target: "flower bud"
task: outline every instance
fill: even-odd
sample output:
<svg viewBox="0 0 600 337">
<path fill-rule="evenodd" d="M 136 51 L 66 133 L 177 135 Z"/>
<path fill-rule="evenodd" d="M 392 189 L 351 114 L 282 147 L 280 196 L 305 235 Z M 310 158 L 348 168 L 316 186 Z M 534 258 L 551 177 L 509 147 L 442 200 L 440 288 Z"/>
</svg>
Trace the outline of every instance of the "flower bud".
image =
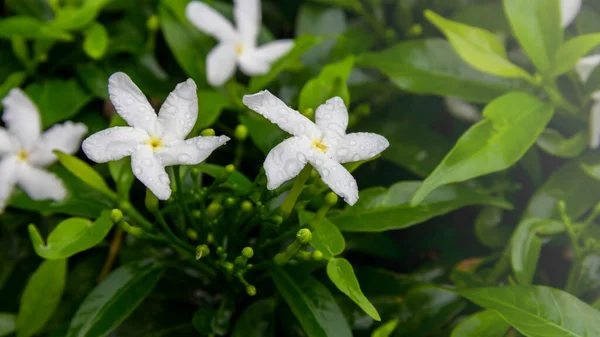
<svg viewBox="0 0 600 337">
<path fill-rule="evenodd" d="M 201 217 L 201 211 L 199 210 L 193 210 L 191 214 L 195 219 L 200 219 Z"/>
<path fill-rule="evenodd" d="M 196 231 L 192 229 L 187 229 L 186 234 L 191 240 L 196 240 L 198 239 L 198 235 Z"/>
<path fill-rule="evenodd" d="M 234 131 L 234 137 L 238 140 L 242 141 L 246 139 L 248 135 L 248 129 L 245 125 L 241 124 L 238 124 L 240 125 L 237 125 Z"/>
<path fill-rule="evenodd" d="M 148 30 L 153 32 L 157 31 L 160 27 L 160 24 L 158 16 L 154 15 L 153 15 L 147 20 L 146 25 L 146 26 Z"/>
<path fill-rule="evenodd" d="M 225 201 L 224 203 L 226 208 L 230 209 L 234 207 L 236 204 L 236 199 L 232 197 L 228 197 Z"/>
<path fill-rule="evenodd" d="M 299 230 L 296 235 L 296 239 L 302 244 L 309 244 L 312 239 L 312 232 L 307 228 L 303 228 Z"/>
<path fill-rule="evenodd" d="M 256 286 L 251 285 L 247 285 L 249 286 L 246 286 L 246 291 L 249 296 L 255 296 L 257 291 L 255 287 Z"/>
<path fill-rule="evenodd" d="M 214 129 L 210 128 L 209 128 L 201 131 L 201 136 L 207 137 L 208 136 L 215 136 L 215 132 Z"/>
<path fill-rule="evenodd" d="M 113 209 L 110 214 L 110 218 L 113 223 L 117 223 L 123 220 L 123 215 L 120 209 Z"/>
<path fill-rule="evenodd" d="M 315 250 L 312 254 L 312 256 L 311 256 L 314 261 L 321 261 L 323 258 L 324 257 L 322 252 L 318 250 Z"/>
<path fill-rule="evenodd" d="M 247 259 L 249 259 L 253 257 L 254 253 L 253 249 L 250 247 L 244 247 L 242 251 L 242 256 L 243 256 Z"/>
<path fill-rule="evenodd" d="M 241 207 L 242 211 L 247 212 L 247 213 L 251 212 L 253 208 L 253 204 L 250 201 L 246 200 L 241 203 Z"/>
<path fill-rule="evenodd" d="M 281 224 L 283 221 L 283 217 L 279 215 L 274 215 L 270 217 L 270 218 L 273 223 L 277 225 Z"/>
<path fill-rule="evenodd" d="M 330 206 L 332 206 L 336 204 L 338 200 L 338 197 L 334 192 L 330 192 L 326 194 L 324 202 L 325 202 L 325 205 Z"/>
<path fill-rule="evenodd" d="M 202 258 L 203 256 L 207 256 L 210 254 L 210 250 L 206 244 L 204 244 L 196 247 L 196 260 L 198 260 Z"/>
<path fill-rule="evenodd" d="M 422 35 L 423 31 L 423 29 L 422 25 L 418 24 L 414 24 L 409 28 L 408 35 L 413 36 L 418 36 Z"/>
<path fill-rule="evenodd" d="M 277 265 L 282 265 L 286 263 L 287 261 L 287 260 L 283 254 L 279 253 L 273 258 L 274 263 Z"/>
<path fill-rule="evenodd" d="M 211 217 L 215 217 L 220 211 L 222 207 L 221 204 L 215 201 L 213 201 L 207 208 L 206 213 Z"/>
<path fill-rule="evenodd" d="M 234 267 L 234 265 L 230 262 L 224 262 L 223 265 L 223 270 L 224 268 L 225 272 L 230 273 L 233 271 Z"/>
<path fill-rule="evenodd" d="M 234 172 L 235 170 L 235 166 L 231 164 L 225 166 L 225 172 L 226 174 L 230 174 Z"/>
</svg>

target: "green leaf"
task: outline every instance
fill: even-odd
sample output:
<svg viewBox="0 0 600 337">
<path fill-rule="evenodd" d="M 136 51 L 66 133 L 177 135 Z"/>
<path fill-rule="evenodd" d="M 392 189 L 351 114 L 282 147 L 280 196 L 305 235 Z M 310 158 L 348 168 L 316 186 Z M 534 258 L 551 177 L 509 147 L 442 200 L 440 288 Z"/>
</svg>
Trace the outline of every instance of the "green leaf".
<svg viewBox="0 0 600 337">
<path fill-rule="evenodd" d="M 327 274 L 332 282 L 336 285 L 337 288 L 351 299 L 366 313 L 375 320 L 380 321 L 381 317 L 375 308 L 362 292 L 351 265 L 346 259 L 340 258 L 332 258 L 327 265 Z"/>
<path fill-rule="evenodd" d="M 421 223 L 432 218 L 469 205 L 483 204 L 506 208 L 511 208 L 510 204 L 503 200 L 480 193 L 468 188 L 456 186 L 444 186 L 430 194 L 422 203 L 414 207 L 410 205 L 410 199 L 423 183 L 416 181 L 404 181 L 392 185 L 389 189 L 379 188 L 372 188 L 361 191 L 359 201 L 352 207 L 348 208 L 343 212 L 329 219 L 343 231 L 362 232 L 376 232 L 404 228 Z"/>
<path fill-rule="evenodd" d="M 563 30 L 561 26 L 560 11 L 560 5 L 559 0 L 530 0 L 526 1 L 518 0 L 503 0 L 504 9 L 514 34 L 525 52 L 529 57 L 534 65 L 542 72 L 547 72 L 550 68 L 556 53 L 563 41 Z"/>
<path fill-rule="evenodd" d="M 399 322 L 396 318 L 387 322 L 378 327 L 371 335 L 371 337 L 390 337 L 397 327 Z"/>
<path fill-rule="evenodd" d="M 511 78 L 530 78 L 529 74 L 524 70 L 509 61 L 503 44 L 494 34 L 481 28 L 473 27 L 446 19 L 427 9 L 425 16 L 428 20 L 444 33 L 454 48 L 464 61 L 468 63 L 476 69 L 497 76 Z"/>
<path fill-rule="evenodd" d="M 12 16 L 1 20 L 0 21 L 0 38 L 10 38 L 16 36 L 22 37 L 28 39 L 52 40 L 67 41 L 71 41 L 73 38 L 71 34 L 59 28 L 52 27 L 45 23 L 30 17 L 24 16 Z"/>
<path fill-rule="evenodd" d="M 213 90 L 198 90 L 198 118 L 191 134 L 196 134 L 215 123 L 221 114 L 222 110 L 230 106 L 231 104 L 228 97 L 221 93 Z"/>
<path fill-rule="evenodd" d="M 94 62 L 90 62 L 83 64 L 78 64 L 76 67 L 78 77 L 85 87 L 93 93 L 96 97 L 101 98 L 107 100 L 109 99 L 108 94 L 107 86 L 110 73 L 99 64 Z"/>
<path fill-rule="evenodd" d="M 109 42 L 109 38 L 108 33 L 106 29 L 101 23 L 96 22 L 85 29 L 84 33 L 84 37 L 83 48 L 86 54 L 90 57 L 95 60 L 101 59 L 103 57 L 107 50 Z"/>
<path fill-rule="evenodd" d="M 469 101 L 485 103 L 509 91 L 525 87 L 522 80 L 501 78 L 483 73 L 466 64 L 447 41 L 437 38 L 400 42 L 386 50 L 364 54 L 356 60 L 359 66 L 376 68 L 391 79 L 393 84 L 404 90 L 416 93 L 459 97 Z"/>
<path fill-rule="evenodd" d="M 79 112 L 92 98 L 79 84 L 75 79 L 65 80 L 55 78 L 51 78 L 43 82 L 37 82 L 30 85 L 26 88 L 26 93 L 35 103 L 40 110 L 43 128 L 46 128 L 61 121 L 71 118 Z"/>
<path fill-rule="evenodd" d="M 578 263 L 573 266 L 574 271 L 570 273 L 570 277 L 567 284 L 573 295 L 580 295 L 585 293 L 600 286 L 600 254 L 593 253 L 588 255 L 587 255 Z"/>
<path fill-rule="evenodd" d="M 581 58 L 586 55 L 600 43 L 600 33 L 595 33 L 593 34 L 580 35 L 564 43 L 558 50 L 548 74 L 549 76 L 554 77 L 564 74 L 573 68 Z"/>
<path fill-rule="evenodd" d="M 245 175 L 238 171 L 236 171 L 227 176 L 227 183 L 233 185 L 237 185 L 236 194 L 241 195 L 245 195 L 251 192 L 254 185 Z M 220 166 L 212 164 L 207 164 L 203 163 L 192 167 L 198 169 L 199 172 L 204 173 L 216 179 L 223 180 L 226 174 L 225 167 Z"/>
<path fill-rule="evenodd" d="M 485 3 L 471 3 L 467 6 L 457 8 L 457 12 L 453 15 L 452 19 L 455 21 L 472 26 L 478 27 L 489 31 L 496 34 L 501 34 L 505 36 L 509 35 L 511 33 L 511 29 L 503 10 L 501 2 L 487 2 Z"/>
<path fill-rule="evenodd" d="M 314 219 L 315 214 L 307 211 L 302 211 L 298 213 L 300 225 L 303 226 L 308 226 L 312 233 L 312 239 L 310 243 L 313 248 L 322 252 L 325 259 L 328 260 L 342 253 L 345 248 L 345 241 L 343 236 L 338 228 L 326 218 L 322 218 L 315 220 Z"/>
<path fill-rule="evenodd" d="M 271 149 L 282 141 L 287 137 L 287 134 L 276 125 L 256 113 L 249 113 L 239 116 L 240 122 L 248 128 L 250 138 L 259 149 L 266 155 Z"/>
<path fill-rule="evenodd" d="M 237 321 L 232 332 L 232 337 L 266 337 L 274 335 L 274 324 L 275 312 L 274 312 L 276 303 L 273 297 L 256 301 L 246 308 Z"/>
<path fill-rule="evenodd" d="M 58 306 L 63 292 L 66 280 L 67 264 L 66 259 L 60 260 L 47 260 L 41 263 L 29 280 L 22 295 L 16 323 L 17 337 L 28 337 L 36 334 L 41 331 L 46 323 L 51 317 Z"/>
<path fill-rule="evenodd" d="M 509 286 L 505 287 L 495 287 L 472 289 L 465 289 L 455 290 L 458 294 L 483 307 L 495 311 L 508 323 L 524 335 L 528 337 L 560 336 L 579 337 L 600 335 L 600 312 L 573 296 L 563 291 L 543 286 Z"/>
<path fill-rule="evenodd" d="M 305 84 L 300 92 L 299 99 L 299 111 L 303 111 L 309 108 L 316 109 L 328 99 L 335 96 L 339 96 L 335 91 L 335 85 L 339 82 L 342 86 L 347 88 L 346 82 L 354 65 L 354 57 L 350 56 L 339 62 L 333 63 L 328 65 L 323 68 L 319 76 L 310 80 Z M 345 103 L 349 105 L 348 99 L 344 99 Z"/>
<path fill-rule="evenodd" d="M 351 337 L 352 333 L 348 324 L 339 307 L 328 289 L 310 275 L 304 275 L 301 277 L 294 277 L 284 270 L 279 268 L 272 268 L 270 273 L 279 292 L 304 329 L 308 337 L 328 337 L 332 336 L 341 337 Z"/>
<path fill-rule="evenodd" d="M 520 222 L 513 234 L 510 243 L 510 250 L 511 266 L 519 283 L 524 285 L 528 285 L 532 283 L 541 251 L 542 241 L 535 234 L 539 232 L 549 232 L 558 233 L 564 231 L 564 226 L 562 223 L 547 219 L 527 218 Z"/>
<path fill-rule="evenodd" d="M 362 13 L 364 10 L 362 5 L 359 0 L 314 0 L 314 2 L 329 5 L 346 9 L 353 11 L 357 13 Z"/>
<path fill-rule="evenodd" d="M 572 158 L 581 154 L 587 146 L 587 134 L 584 132 L 577 133 L 570 138 L 566 138 L 556 130 L 548 128 L 544 130 L 536 142 L 538 146 L 547 153 L 557 157 L 568 158 Z"/>
<path fill-rule="evenodd" d="M 39 256 L 49 260 L 65 259 L 93 247 L 102 241 L 110 231 L 114 223 L 110 219 L 109 212 L 105 211 L 95 222 L 81 218 L 70 218 L 59 223 L 52 231 L 48 237 L 46 245 L 34 224 L 30 224 L 28 228 L 30 236 L 34 249 Z"/>
<path fill-rule="evenodd" d="M 164 270 L 163 265 L 152 260 L 134 261 L 115 270 L 87 296 L 71 320 L 66 337 L 97 337 L 106 336 L 133 312 L 150 293 L 162 275 Z"/>
<path fill-rule="evenodd" d="M 101 10 L 110 0 L 85 0 L 82 6 L 78 7 L 74 6 L 65 6 L 56 11 L 56 15 L 54 20 L 50 24 L 54 27 L 67 30 L 81 30 L 90 24 L 99 14 Z"/>
<path fill-rule="evenodd" d="M 474 314 L 459 323 L 452 331 L 451 337 L 503 337 L 506 333 L 510 326 L 495 312 L 490 310 L 484 310 Z"/>
<path fill-rule="evenodd" d="M 113 191 L 108 186 L 102 177 L 91 167 L 86 163 L 78 158 L 61 152 L 56 150 L 54 153 L 57 157 L 59 162 L 70 172 L 88 185 L 101 192 L 112 199 L 116 199 L 117 197 Z"/>
<path fill-rule="evenodd" d="M 454 147 L 442 161 L 430 176 L 426 179 L 413 198 L 410 204 L 417 205 L 432 191 L 445 184 L 463 181 L 508 168 L 518 161 L 534 143 L 551 119 L 554 112 L 553 106 L 546 103 L 534 96 L 523 92 L 513 92 L 502 96 L 489 103 L 484 109 L 483 114 L 484 119 L 468 129 L 459 139 Z"/>
<path fill-rule="evenodd" d="M 280 73 L 288 69 L 292 66 L 297 63 L 299 58 L 309 49 L 321 41 L 323 39 L 310 35 L 304 35 L 296 38 L 294 46 L 287 54 L 276 61 L 271 67 L 271 68 L 268 74 L 252 77 L 249 84 L 249 92 L 254 93 L 264 88 L 277 78 Z"/>
<path fill-rule="evenodd" d="M 0 312 L 0 337 L 7 336 L 15 332 L 16 328 L 16 315 L 11 313 Z"/>
<path fill-rule="evenodd" d="M 496 207 L 484 207 L 475 219 L 475 234 L 481 243 L 491 248 L 499 248 L 504 246 L 510 237 L 511 233 L 511 228 L 502 226 L 502 221 L 503 209 Z"/>
<path fill-rule="evenodd" d="M 0 97 L 6 97 L 6 96 L 11 89 L 14 88 L 18 87 L 23 83 L 27 76 L 26 72 L 14 72 L 9 75 L 0 86 Z"/>
</svg>

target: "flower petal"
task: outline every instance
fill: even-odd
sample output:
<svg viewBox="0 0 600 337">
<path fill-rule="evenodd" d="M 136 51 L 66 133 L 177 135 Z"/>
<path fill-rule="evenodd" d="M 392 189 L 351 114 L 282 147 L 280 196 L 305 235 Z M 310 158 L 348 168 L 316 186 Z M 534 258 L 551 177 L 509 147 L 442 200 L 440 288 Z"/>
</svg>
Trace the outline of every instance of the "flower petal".
<svg viewBox="0 0 600 337">
<path fill-rule="evenodd" d="M 161 107 L 158 117 L 158 121 L 163 131 L 163 140 L 166 141 L 172 140 L 170 138 L 182 140 L 190 133 L 196 122 L 198 114 L 198 103 L 197 88 L 195 83 L 191 78 L 185 82 L 179 83 L 173 91 L 169 95 Z"/>
<path fill-rule="evenodd" d="M 61 180 L 57 176 L 42 169 L 24 163 L 19 166 L 17 176 L 17 183 L 32 200 L 44 200 L 51 199 L 57 201 L 61 201 L 66 198 L 67 192 Z"/>
<path fill-rule="evenodd" d="M 39 111 L 33 102 L 26 96 L 24 92 L 17 88 L 10 90 L 9 94 L 1 101 L 4 107 L 3 120 L 8 130 L 16 139 L 20 141 L 20 146 L 27 150 L 31 149 L 40 136 L 41 130 L 41 125 Z"/>
<path fill-rule="evenodd" d="M 2 156 L 8 153 L 14 152 L 19 150 L 16 148 L 16 144 L 14 144 L 13 137 L 5 128 L 0 127 L 0 156 Z"/>
<path fill-rule="evenodd" d="M 238 57 L 238 61 L 241 71 L 245 74 L 249 76 L 253 76 L 267 74 L 270 70 L 271 64 L 267 61 L 263 59 L 254 51 L 248 51 L 243 53 Z"/>
<path fill-rule="evenodd" d="M 297 176 L 304 167 L 308 161 L 307 157 L 311 155 L 310 146 L 311 148 L 311 141 L 303 137 L 293 137 L 283 141 L 272 149 L 268 154 L 263 166 L 267 177 L 267 188 L 271 190 L 275 189 L 285 182 Z"/>
<path fill-rule="evenodd" d="M 561 19 L 562 27 L 566 28 L 566 27 L 570 25 L 576 17 L 579 12 L 581 8 L 582 0 L 561 0 Z"/>
<path fill-rule="evenodd" d="M 212 136 L 210 137 L 196 137 L 184 141 L 180 140 L 173 143 L 168 146 L 155 150 L 155 154 L 162 166 L 181 165 L 195 165 L 200 163 L 206 159 L 215 149 L 225 144 L 230 138 L 226 136 Z"/>
<path fill-rule="evenodd" d="M 461 120 L 468 122 L 477 122 L 482 119 L 481 114 L 479 110 L 475 105 L 471 104 L 464 100 L 457 97 L 444 97 L 444 103 L 450 114 L 454 117 Z"/>
<path fill-rule="evenodd" d="M 369 159 L 384 151 L 389 145 L 388 140 L 383 136 L 373 133 L 352 133 L 346 135 L 340 143 L 334 148 L 328 150 L 327 155 L 331 157 L 335 160 L 341 163 L 352 162 Z"/>
<path fill-rule="evenodd" d="M 17 159 L 15 156 L 11 156 L 0 160 L 0 213 L 2 213 L 5 207 L 7 202 L 11 195 L 15 185 L 16 181 L 17 165 L 16 166 Z"/>
<path fill-rule="evenodd" d="M 160 200 L 166 200 L 171 196 L 170 180 L 164 168 L 161 164 L 150 146 L 138 146 L 138 148 L 131 156 L 131 164 L 134 175 Z"/>
<path fill-rule="evenodd" d="M 590 111 L 589 128 L 590 128 L 589 135 L 589 147 L 592 149 L 597 149 L 600 145 L 600 102 L 598 102 L 593 104 Z"/>
<path fill-rule="evenodd" d="M 84 140 L 82 148 L 87 157 L 94 162 L 101 163 L 117 160 L 130 155 L 137 149 L 137 146 L 148 140 L 149 136 L 142 131 L 131 127 L 114 127 L 96 133 Z"/>
<path fill-rule="evenodd" d="M 62 124 L 56 124 L 45 132 L 35 146 L 30 154 L 30 162 L 37 166 L 46 166 L 51 164 L 57 160 L 56 156 L 51 152 L 54 150 L 58 150 L 67 154 L 71 155 L 77 152 L 81 147 L 82 139 L 87 132 L 87 127 L 83 124 L 68 121 Z"/>
<path fill-rule="evenodd" d="M 290 108 L 282 101 L 267 90 L 264 90 L 252 95 L 245 95 L 242 102 L 250 109 L 258 113 L 273 123 L 278 125 L 281 129 L 295 136 L 306 136 L 312 139 L 321 138 L 322 134 L 315 124 L 306 117 L 302 115 L 297 111 Z"/>
<path fill-rule="evenodd" d="M 255 46 L 259 34 L 261 22 L 261 5 L 260 0 L 234 0 L 234 15 L 238 31 L 242 40 L 246 46 Z"/>
<path fill-rule="evenodd" d="M 316 124 L 324 134 L 325 136 L 323 140 L 327 145 L 335 147 L 343 138 L 345 136 L 348 123 L 348 112 L 344 102 L 340 97 L 333 97 L 317 108 L 315 115 Z"/>
<path fill-rule="evenodd" d="M 207 56 L 206 68 L 207 78 L 210 85 L 217 87 L 222 85 L 232 77 L 235 72 L 236 59 L 235 46 L 232 44 L 220 43 L 211 50 Z"/>
<path fill-rule="evenodd" d="M 354 205 L 358 199 L 358 189 L 356 181 L 353 177 L 341 164 L 322 153 L 317 151 L 313 151 L 313 155 L 308 158 L 311 164 L 319 173 L 324 183 L 329 186 L 332 190 L 334 192 L 340 196 L 350 205 Z"/>
<path fill-rule="evenodd" d="M 160 130 L 157 130 L 157 116 L 153 108 L 139 88 L 135 84 L 127 74 L 121 72 L 117 72 L 110 76 L 108 88 L 110 99 L 114 106 L 117 112 L 130 126 L 142 129 L 152 135 L 158 135 Z"/>
<path fill-rule="evenodd" d="M 204 33 L 212 36 L 221 42 L 239 42 L 238 34 L 232 25 L 224 16 L 205 3 L 197 1 L 192 1 L 186 6 L 185 13 L 188 20 L 195 26 Z"/>
<path fill-rule="evenodd" d="M 591 55 L 583 58 L 579 60 L 577 64 L 575 65 L 575 69 L 581 80 L 581 81 L 585 83 L 595 69 L 600 63 L 600 53 L 595 55 Z"/>
<path fill-rule="evenodd" d="M 257 55 L 261 59 L 270 63 L 273 63 L 286 54 L 293 48 L 294 44 L 294 40 L 288 39 L 284 39 L 282 40 L 278 40 L 267 43 L 259 47 L 254 51 Z"/>
</svg>

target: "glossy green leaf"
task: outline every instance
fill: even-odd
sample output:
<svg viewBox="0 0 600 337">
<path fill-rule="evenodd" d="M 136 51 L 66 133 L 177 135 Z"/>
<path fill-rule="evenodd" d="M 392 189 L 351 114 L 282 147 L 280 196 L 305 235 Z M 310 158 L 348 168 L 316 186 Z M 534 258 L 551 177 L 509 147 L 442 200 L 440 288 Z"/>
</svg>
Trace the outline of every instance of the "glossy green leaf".
<svg viewBox="0 0 600 337">
<path fill-rule="evenodd" d="M 229 107 L 231 104 L 228 97 L 220 92 L 212 90 L 198 90 L 198 118 L 195 126 L 191 134 L 196 134 L 205 128 L 209 127 L 217 121 L 223 109 Z"/>
<path fill-rule="evenodd" d="M 288 135 L 277 126 L 256 113 L 248 113 L 250 114 L 240 115 L 240 122 L 248 128 L 250 138 L 259 149 L 265 154 L 266 154 L 274 147 L 286 138 Z"/>
<path fill-rule="evenodd" d="M 554 110 L 553 106 L 546 103 L 534 96 L 523 92 L 514 92 L 502 96 L 489 103 L 483 111 L 484 119 L 468 129 L 459 139 L 454 147 L 425 181 L 416 193 L 411 203 L 416 206 L 432 191 L 445 184 L 463 181 L 508 168 L 518 161 L 533 144 L 552 118 Z"/>
<path fill-rule="evenodd" d="M 237 321 L 232 332 L 232 337 L 265 337 L 274 336 L 274 327 L 275 307 L 276 303 L 273 297 L 256 301 L 246 308 Z"/>
<path fill-rule="evenodd" d="M 581 132 L 577 133 L 570 138 L 566 138 L 556 130 L 548 128 L 544 130 L 536 142 L 538 146 L 547 153 L 557 157 L 568 158 L 572 158 L 581 154 L 587 146 L 588 139 L 586 132 Z"/>
<path fill-rule="evenodd" d="M 378 327 L 371 335 L 371 337 L 389 337 L 393 334 L 397 327 L 399 322 L 396 318 L 387 322 Z"/>
<path fill-rule="evenodd" d="M 49 235 L 46 244 L 34 224 L 29 225 L 28 229 L 34 249 L 38 255 L 46 259 L 51 260 L 64 259 L 93 247 L 104 240 L 106 236 L 110 231 L 114 223 L 110 219 L 109 212 L 104 212 L 100 218 L 93 222 L 89 220 L 81 218 L 70 218 L 59 223 L 52 231 Z"/>
<path fill-rule="evenodd" d="M 484 3 L 471 3 L 467 6 L 463 6 L 457 8 L 457 12 L 453 14 L 452 19 L 455 21 L 472 26 L 478 27 L 499 35 L 507 36 L 511 33 L 511 29 L 503 10 L 501 2 L 486 2 Z"/>
<path fill-rule="evenodd" d="M 504 246 L 509 239 L 511 234 L 511 227 L 502 227 L 503 209 L 496 207 L 484 207 L 475 219 L 475 234 L 481 243 L 491 248 L 499 248 Z"/>
<path fill-rule="evenodd" d="M 506 333 L 510 326 L 494 311 L 489 310 L 485 310 L 474 314 L 459 323 L 452 331 L 451 337 L 503 337 Z"/>
<path fill-rule="evenodd" d="M 342 253 L 345 248 L 345 240 L 339 229 L 332 222 L 325 218 L 314 220 L 314 213 L 306 211 L 301 211 L 299 214 L 299 221 L 302 226 L 307 226 L 312 232 L 312 239 L 310 243 L 313 248 L 322 252 L 325 259 L 330 259 Z"/>
<path fill-rule="evenodd" d="M 85 87 L 93 93 L 96 97 L 104 99 L 109 99 L 107 87 L 108 79 L 111 74 L 103 67 L 99 64 L 94 62 L 88 62 L 90 63 L 78 64 L 76 68 L 78 77 Z"/>
<path fill-rule="evenodd" d="M 513 234 L 510 243 L 511 253 L 510 251 L 511 266 L 519 283 L 524 285 L 528 285 L 532 283 L 540 256 L 542 243 L 541 239 L 536 236 L 536 232 L 550 231 L 555 233 L 564 231 L 564 226 L 562 223 L 546 219 L 527 218 L 520 222 Z"/>
<path fill-rule="evenodd" d="M 555 57 L 548 75 L 554 77 L 564 74 L 573 68 L 581 58 L 585 56 L 600 43 L 600 33 L 581 35 L 566 42 L 559 48 Z"/>
<path fill-rule="evenodd" d="M 64 6 L 57 10 L 55 14 L 55 19 L 51 22 L 51 26 L 67 30 L 81 30 L 90 24 L 99 14 L 101 10 L 110 0 L 86 0 L 81 3 L 81 6 Z"/>
<path fill-rule="evenodd" d="M 505 12 L 513 31 L 521 46 L 532 62 L 540 71 L 547 72 L 550 68 L 555 55 L 563 41 L 563 30 L 561 26 L 560 9 L 560 0 L 530 0 L 526 1 L 518 0 L 503 0 Z"/>
<path fill-rule="evenodd" d="M 86 54 L 90 57 L 95 60 L 101 59 L 103 57 L 107 50 L 109 42 L 109 38 L 108 33 L 106 29 L 102 24 L 96 22 L 85 29 L 84 34 L 83 48 Z"/>
<path fill-rule="evenodd" d="M 0 86 L 0 97 L 6 97 L 6 96 L 10 90 L 10 89 L 18 87 L 23 83 L 26 78 L 27 74 L 24 72 L 15 72 L 13 73 L 12 73 L 5 79 L 4 80 Z"/>
<path fill-rule="evenodd" d="M 0 20 L 0 38 L 9 38 L 17 36 L 29 39 L 55 40 L 64 41 L 69 41 L 73 39 L 72 35 L 62 29 L 53 27 L 45 23 L 30 17 L 24 16 L 13 16 Z"/>
<path fill-rule="evenodd" d="M 389 189 L 379 188 L 368 189 L 361 191 L 359 201 L 352 207 L 329 219 L 343 231 L 364 232 L 376 232 L 404 228 L 421 223 L 432 218 L 469 205 L 491 205 L 504 208 L 511 208 L 511 205 L 504 200 L 480 193 L 468 188 L 456 186 L 445 186 L 436 190 L 417 206 L 411 206 L 410 201 L 415 192 L 422 186 L 422 182 L 412 181 L 404 181 L 392 185 Z"/>
<path fill-rule="evenodd" d="M 14 332 L 15 332 L 16 328 L 16 315 L 11 313 L 0 312 L 0 337 L 8 336 Z"/>
<path fill-rule="evenodd" d="M 106 336 L 133 312 L 149 294 L 163 274 L 164 269 L 162 264 L 152 260 L 134 261 L 115 270 L 87 296 L 71 320 L 66 337 L 99 337 Z"/>
<path fill-rule="evenodd" d="M 430 38 L 421 40 L 404 41 L 382 51 L 368 53 L 361 56 L 357 61 L 358 66 L 376 68 L 391 79 L 392 83 L 400 88 L 412 92 L 417 93 L 459 97 L 469 101 L 485 103 L 509 91 L 525 87 L 522 80 L 502 78 L 486 74 L 475 69 L 463 61 L 447 41 L 437 38 Z"/>
<path fill-rule="evenodd" d="M 336 285 L 337 288 L 355 302 L 361 309 L 375 320 L 380 321 L 381 317 L 375 308 L 362 292 L 359 284 L 351 264 L 345 258 L 332 258 L 327 265 L 327 274 L 332 282 Z"/>
<path fill-rule="evenodd" d="M 104 180 L 95 170 L 82 160 L 76 157 L 68 155 L 59 151 L 53 151 L 57 157 L 59 162 L 70 172 L 82 181 L 112 199 L 116 199 L 116 195 L 108 186 Z"/>
<path fill-rule="evenodd" d="M 47 260 L 41 263 L 29 280 L 22 295 L 18 314 L 16 324 L 17 337 L 28 337 L 36 334 L 41 331 L 46 323 L 53 315 L 61 299 L 66 281 L 67 262 L 64 258 L 60 260 Z"/>
<path fill-rule="evenodd" d="M 465 289 L 455 290 L 458 294 L 483 307 L 495 311 L 508 323 L 524 335 L 528 337 L 561 336 L 579 337 L 600 335 L 600 312 L 573 296 L 563 291 L 543 286 L 508 286 L 492 288 Z"/>
<path fill-rule="evenodd" d="M 529 74 L 524 70 L 513 64 L 507 59 L 507 55 L 502 42 L 492 33 L 483 29 L 452 21 L 444 18 L 431 11 L 428 10 L 424 13 L 426 18 L 445 34 L 451 44 L 464 61 L 468 63 L 476 69 L 497 76 L 511 78 L 528 78 Z"/>
<path fill-rule="evenodd" d="M 51 78 L 43 82 L 37 82 L 30 85 L 26 88 L 26 93 L 34 102 L 40 110 L 43 128 L 46 128 L 56 123 L 70 118 L 77 114 L 92 98 L 79 84 L 75 79 L 65 80 L 55 78 Z"/>
<path fill-rule="evenodd" d="M 309 108 L 316 109 L 328 99 L 335 96 L 340 96 L 335 91 L 336 80 L 338 81 L 347 89 L 346 83 L 354 64 L 354 57 L 351 56 L 339 62 L 333 63 L 328 65 L 323 68 L 319 76 L 310 80 L 305 84 L 300 92 L 299 99 L 299 112 Z M 347 98 L 344 102 L 349 105 Z"/>
<path fill-rule="evenodd" d="M 328 289 L 310 275 L 304 275 L 300 277 L 294 277 L 285 270 L 278 268 L 271 268 L 270 273 L 278 291 L 281 295 L 304 329 L 308 337 L 328 337 L 332 336 L 341 337 L 350 337 L 352 334 L 349 326 L 339 307 Z"/>
</svg>

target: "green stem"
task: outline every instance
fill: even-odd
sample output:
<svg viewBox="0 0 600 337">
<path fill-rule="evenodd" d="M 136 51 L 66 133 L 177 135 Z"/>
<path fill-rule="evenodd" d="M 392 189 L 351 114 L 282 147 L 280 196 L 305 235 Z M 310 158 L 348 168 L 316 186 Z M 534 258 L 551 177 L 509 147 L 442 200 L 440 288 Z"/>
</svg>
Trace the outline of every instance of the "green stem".
<svg viewBox="0 0 600 337">
<path fill-rule="evenodd" d="M 126 201 L 121 204 L 121 208 L 123 212 L 137 224 L 141 227 L 147 232 L 154 232 L 154 225 L 144 217 L 127 201 Z"/>
<path fill-rule="evenodd" d="M 154 214 L 159 224 L 163 229 L 167 237 L 172 243 L 189 252 L 195 255 L 195 250 L 193 246 L 185 242 L 175 235 L 160 212 L 156 211 Z"/>
<path fill-rule="evenodd" d="M 567 230 L 568 235 L 570 239 L 573 251 L 574 257 L 577 261 L 581 256 L 581 250 L 579 246 L 578 240 L 579 238 L 574 228 L 571 220 L 566 211 L 566 207 L 564 201 L 558 201 L 558 209 L 563 222 Z"/>
<path fill-rule="evenodd" d="M 184 196 L 183 185 L 181 180 L 180 171 L 180 166 L 174 166 L 173 169 L 174 178 L 177 191 L 176 190 L 177 196 L 177 200 L 179 204 L 182 209 L 187 222 L 190 226 L 194 227 L 194 221 L 192 217 L 188 207 L 184 200 Z"/>
<path fill-rule="evenodd" d="M 557 89 L 551 86 L 546 85 L 544 86 L 543 87 L 544 91 L 548 94 L 551 99 L 553 103 L 569 112 L 573 114 L 577 114 L 579 113 L 579 109 L 564 99 L 564 98 Z"/>
<path fill-rule="evenodd" d="M 312 169 L 311 165 L 307 165 L 299 174 L 296 178 L 295 182 L 292 188 L 289 192 L 286 198 L 283 202 L 281 206 L 282 215 L 283 219 L 287 219 L 291 214 L 296 202 L 302 191 L 304 185 L 310 176 Z"/>
</svg>

